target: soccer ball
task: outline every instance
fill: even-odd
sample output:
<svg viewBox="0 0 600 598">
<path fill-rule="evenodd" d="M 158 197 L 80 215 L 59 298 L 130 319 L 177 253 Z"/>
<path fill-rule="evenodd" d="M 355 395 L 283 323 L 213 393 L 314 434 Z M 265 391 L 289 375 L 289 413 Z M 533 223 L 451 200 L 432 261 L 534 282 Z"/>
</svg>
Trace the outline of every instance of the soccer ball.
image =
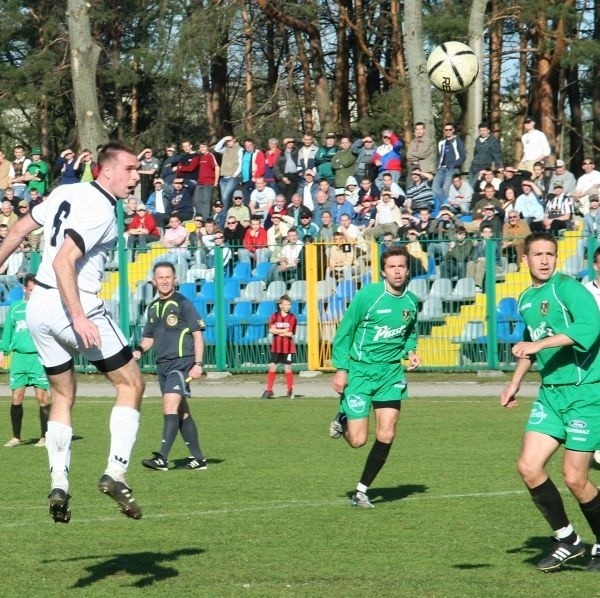
<svg viewBox="0 0 600 598">
<path fill-rule="evenodd" d="M 455 41 L 449 41 L 438 46 L 432 50 L 427 61 L 427 71 L 431 82 L 437 89 L 447 92 L 462 92 L 473 84 L 479 72 L 479 62 L 473 50 L 465 44 Z"/>
</svg>

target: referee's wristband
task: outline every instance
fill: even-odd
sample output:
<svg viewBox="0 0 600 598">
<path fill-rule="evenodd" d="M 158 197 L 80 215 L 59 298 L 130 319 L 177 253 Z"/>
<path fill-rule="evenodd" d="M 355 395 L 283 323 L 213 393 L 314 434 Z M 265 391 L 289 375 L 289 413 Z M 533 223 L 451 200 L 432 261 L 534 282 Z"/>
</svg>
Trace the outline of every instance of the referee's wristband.
<svg viewBox="0 0 600 598">
<path fill-rule="evenodd" d="M 143 348 L 139 343 L 135 348 L 135 349 L 133 350 L 138 351 L 142 354 L 145 352 Z"/>
<path fill-rule="evenodd" d="M 204 365 L 202 361 L 196 361 L 195 360 L 194 365 L 199 365 L 197 366 L 203 367 L 203 365 Z"/>
</svg>

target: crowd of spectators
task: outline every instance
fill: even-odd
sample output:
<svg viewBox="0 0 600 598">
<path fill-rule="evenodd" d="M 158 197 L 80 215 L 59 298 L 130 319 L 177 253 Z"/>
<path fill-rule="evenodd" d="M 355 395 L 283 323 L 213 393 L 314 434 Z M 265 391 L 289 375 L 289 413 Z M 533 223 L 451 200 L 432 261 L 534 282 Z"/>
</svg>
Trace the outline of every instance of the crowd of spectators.
<svg viewBox="0 0 600 598">
<path fill-rule="evenodd" d="M 600 236 L 599 186 L 600 176 L 591 157 L 583 161 L 583 173 L 577 178 L 563 160 L 554 158 L 545 135 L 535 128 L 535 120 L 526 118 L 522 137 L 524 157 L 517 165 L 504 165 L 501 144 L 486 122 L 480 124 L 470 168 L 465 170 L 466 150 L 452 123 L 444 124 L 440 141 L 429 141 L 424 123 L 415 123 L 412 141 L 405 147 L 398 134 L 388 129 L 353 140 L 345 135 L 326 134 L 321 146 L 310 133 L 299 138 L 269 139 L 263 151 L 250 137 L 239 141 L 234 135 L 225 136 L 212 147 L 204 141 L 194 145 L 189 139 L 160 151 L 147 147 L 139 153 L 141 181 L 138 197 L 129 199 L 125 205 L 127 243 L 132 261 L 152 243 L 161 242 L 174 260 L 188 264 L 208 278 L 214 270 L 215 246 L 222 246 L 227 263 L 246 262 L 253 267 L 268 261 L 267 280 L 290 280 L 302 277 L 304 245 L 318 241 L 330 244 L 322 260 L 327 273 L 336 279 L 355 275 L 362 260 L 366 259 L 368 240 L 375 239 L 384 246 L 405 243 L 410 253 L 413 276 L 427 272 L 432 259 L 443 277 L 473 276 L 479 288 L 483 283 L 486 243 L 494 243 L 498 269 L 503 258 L 518 269 L 523 251 L 523 238 L 531 231 L 545 230 L 555 234 L 578 226 L 582 236 L 578 251 L 584 256 L 590 238 Z M 59 185 L 95 180 L 96 168 L 92 151 L 85 149 L 77 155 L 67 147 L 53 163 L 44 160 L 40 148 L 32 148 L 27 157 L 25 147 L 16 145 L 11 159 L 0 150 L 0 242 L 3 227 L 9 227 L 25 212 L 48 195 L 52 179 Z M 41 231 L 35 231 L 22 249 L 23 254 L 39 249 Z M 23 271 L 23 262 L 17 266 L 5 266 L 2 277 Z"/>
</svg>

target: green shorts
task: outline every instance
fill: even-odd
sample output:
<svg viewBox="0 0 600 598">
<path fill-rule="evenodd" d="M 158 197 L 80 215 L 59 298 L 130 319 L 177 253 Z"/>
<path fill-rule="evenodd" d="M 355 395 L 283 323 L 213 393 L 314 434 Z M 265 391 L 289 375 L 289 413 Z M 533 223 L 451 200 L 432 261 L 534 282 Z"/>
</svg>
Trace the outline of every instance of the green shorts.
<svg viewBox="0 0 600 598">
<path fill-rule="evenodd" d="M 47 390 L 50 386 L 44 369 L 37 353 L 21 353 L 13 352 L 11 356 L 9 379 L 9 386 L 11 390 L 24 387 L 31 386 Z"/>
<path fill-rule="evenodd" d="M 525 430 L 539 432 L 553 437 L 564 443 L 566 449 L 587 452 L 591 452 L 600 448 L 600 383 L 591 383 L 577 386 L 572 385 L 542 386 L 537 399 L 533 404 Z"/>
<path fill-rule="evenodd" d="M 372 402 L 383 402 L 403 400 L 407 397 L 407 384 L 403 369 L 401 364 L 381 364 L 369 365 L 352 363 L 348 372 L 348 383 L 344 391 L 341 403 L 341 411 L 346 414 L 348 419 L 361 419 L 369 416 Z"/>
</svg>

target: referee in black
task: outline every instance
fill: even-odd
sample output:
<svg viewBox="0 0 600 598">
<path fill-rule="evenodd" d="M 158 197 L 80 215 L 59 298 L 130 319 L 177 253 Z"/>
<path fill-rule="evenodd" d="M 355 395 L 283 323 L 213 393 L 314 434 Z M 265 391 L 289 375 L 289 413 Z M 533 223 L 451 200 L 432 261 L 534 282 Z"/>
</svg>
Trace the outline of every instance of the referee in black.
<svg viewBox="0 0 600 598">
<path fill-rule="evenodd" d="M 204 344 L 200 318 L 192 303 L 185 297 L 175 290 L 176 277 L 174 264 L 167 261 L 160 261 L 153 266 L 153 283 L 159 295 L 148 307 L 148 317 L 140 342 L 133 352 L 134 359 L 140 359 L 141 355 L 154 346 L 160 388 L 163 398 L 163 410 L 164 420 L 161 447 L 158 452 L 153 452 L 153 457 L 142 461 L 143 466 L 150 469 L 164 471 L 168 471 L 168 456 L 179 430 L 190 452 L 185 468 L 192 470 L 207 470 L 207 463 L 200 447 L 197 428 L 191 415 L 187 399 L 190 395 L 189 380 L 200 378 L 203 372 L 203 361 Z"/>
</svg>

